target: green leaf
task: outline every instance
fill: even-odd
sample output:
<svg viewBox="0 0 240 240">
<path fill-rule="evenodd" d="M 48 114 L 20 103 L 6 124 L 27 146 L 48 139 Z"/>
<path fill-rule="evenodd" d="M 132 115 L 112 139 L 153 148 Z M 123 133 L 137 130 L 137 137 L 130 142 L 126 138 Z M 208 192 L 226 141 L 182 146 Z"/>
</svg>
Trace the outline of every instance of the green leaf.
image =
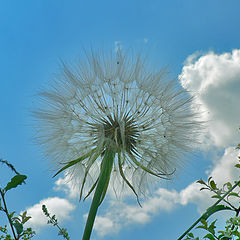
<svg viewBox="0 0 240 240">
<path fill-rule="evenodd" d="M 235 164 L 235 167 L 240 168 L 240 164 Z"/>
<path fill-rule="evenodd" d="M 96 149 L 94 149 L 89 152 L 85 154 L 77 159 L 70 161 L 66 163 L 63 164 L 67 164 L 57 172 L 53 177 L 54 177 L 66 169 L 72 166 L 85 159 L 89 157 Z"/>
<path fill-rule="evenodd" d="M 231 208 L 224 205 L 216 205 L 218 206 L 213 206 L 207 209 L 207 212 L 204 214 L 203 214 L 202 218 L 206 220 L 207 218 L 216 212 L 224 210 L 232 210 Z"/>
<path fill-rule="evenodd" d="M 205 186 L 205 182 L 201 179 L 197 181 L 197 183 L 204 184 Z M 239 163 L 239 165 L 240 165 L 240 164 Z"/>
<path fill-rule="evenodd" d="M 22 224 L 26 223 L 31 217 L 32 216 L 27 216 L 29 217 L 25 217 L 22 221 Z"/>
<path fill-rule="evenodd" d="M 22 224 L 17 221 L 14 223 L 13 224 L 16 230 L 18 235 L 22 233 L 23 231 L 23 224 Z"/>
<path fill-rule="evenodd" d="M 13 188 L 16 188 L 17 186 L 22 184 L 27 177 L 26 175 L 19 175 L 21 174 L 14 176 L 4 189 L 6 190 L 4 191 L 7 191 Z"/>
<path fill-rule="evenodd" d="M 196 227 L 196 229 L 199 228 L 206 229 L 207 231 L 208 227 L 208 224 L 206 220 L 205 219 L 201 219 L 201 223 L 204 225 L 200 225 Z"/>
<path fill-rule="evenodd" d="M 15 213 L 15 211 L 14 211 L 8 215 L 10 216 L 8 217 L 12 218 L 13 218 L 13 217 Z"/>
<path fill-rule="evenodd" d="M 234 196 L 239 197 L 239 195 L 235 192 L 231 192 L 231 194 L 230 192 L 228 196 Z"/>
<path fill-rule="evenodd" d="M 206 227 L 208 226 L 200 225 L 195 228 L 197 229 L 203 229 L 207 230 L 208 228 Z"/>
<path fill-rule="evenodd" d="M 217 220 L 214 220 L 210 225 L 208 228 L 208 231 L 212 233 L 213 234 L 215 234 L 215 230 L 214 229 L 216 228 L 215 224 Z"/>
<path fill-rule="evenodd" d="M 193 238 L 194 237 L 193 233 L 189 232 L 191 233 L 188 233 L 188 236 Z"/>
<path fill-rule="evenodd" d="M 199 189 L 201 190 L 199 191 L 206 190 L 210 190 L 208 188 L 204 187 L 203 187 Z"/>
<path fill-rule="evenodd" d="M 228 182 L 224 184 L 223 187 L 227 186 L 227 187 L 229 191 L 232 187 L 232 184 L 229 182 Z"/>
<path fill-rule="evenodd" d="M 218 199 L 222 197 L 218 195 L 214 195 L 210 197 L 213 198 L 218 198 Z"/>
<path fill-rule="evenodd" d="M 211 179 L 210 184 L 211 188 L 215 190 L 217 189 L 216 184 L 213 179 L 212 181 Z"/>
<path fill-rule="evenodd" d="M 210 233 L 206 235 L 203 237 L 211 240 L 215 240 L 215 237 L 211 234 Z"/>
<path fill-rule="evenodd" d="M 211 181 L 212 177 L 210 176 L 208 179 L 208 185 L 210 181 Z"/>
</svg>

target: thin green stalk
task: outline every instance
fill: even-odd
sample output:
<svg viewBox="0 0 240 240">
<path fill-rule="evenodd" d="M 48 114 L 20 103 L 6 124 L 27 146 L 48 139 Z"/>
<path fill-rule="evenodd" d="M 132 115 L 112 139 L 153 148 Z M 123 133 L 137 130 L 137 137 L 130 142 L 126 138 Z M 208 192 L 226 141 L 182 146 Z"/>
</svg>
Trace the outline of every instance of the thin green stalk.
<svg viewBox="0 0 240 240">
<path fill-rule="evenodd" d="M 13 226 L 12 221 L 8 212 L 8 211 L 5 199 L 4 192 L 3 193 L 1 189 L 0 191 L 2 198 L 4 206 L 4 212 L 6 213 L 11 229 L 15 240 L 16 239 L 17 239 Z"/>
<path fill-rule="evenodd" d="M 208 209 L 203 215 L 189 227 L 177 240 L 180 240 L 195 227 L 201 220 L 201 219 L 205 219 L 208 213 Z M 218 203 L 220 203 L 228 194 L 232 192 L 234 188 L 238 186 L 240 183 L 240 179 L 237 183 L 236 181 L 236 184 L 232 186 L 232 188 L 227 192 L 214 204 L 209 208 L 212 208 L 218 205 Z"/>
<path fill-rule="evenodd" d="M 114 160 L 115 152 L 110 148 L 105 151 L 103 160 L 102 161 L 101 169 L 98 182 L 97 185 L 92 202 L 89 212 L 84 232 L 82 240 L 89 240 L 92 230 L 96 215 L 99 206 L 104 193 L 104 190 L 107 184 L 108 184 L 108 180 L 110 177 Z"/>
</svg>

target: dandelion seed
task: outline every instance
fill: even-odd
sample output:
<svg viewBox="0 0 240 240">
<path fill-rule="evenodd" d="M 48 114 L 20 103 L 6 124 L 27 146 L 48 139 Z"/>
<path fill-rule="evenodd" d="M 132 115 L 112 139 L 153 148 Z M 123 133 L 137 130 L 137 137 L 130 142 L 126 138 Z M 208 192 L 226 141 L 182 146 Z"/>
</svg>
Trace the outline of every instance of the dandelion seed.
<svg viewBox="0 0 240 240">
<path fill-rule="evenodd" d="M 59 170 L 57 174 L 66 169 L 71 176 L 72 181 L 76 181 L 80 186 L 80 197 L 85 193 L 85 197 L 89 196 L 99 183 L 100 176 L 103 171 L 103 159 L 108 154 L 113 160 L 108 167 L 108 177 L 104 186 L 104 190 L 99 201 L 103 200 L 112 174 L 118 184 L 115 189 L 127 184 L 137 197 L 145 192 L 149 175 L 166 179 L 181 165 L 181 156 L 192 150 L 197 141 L 197 137 L 202 125 L 193 109 L 193 101 L 184 90 L 179 90 L 175 81 L 168 81 L 163 71 L 155 72 L 151 71 L 141 56 L 132 57 L 120 50 L 115 53 L 101 54 L 93 52 L 86 57 L 86 61 L 81 62 L 72 69 L 63 63 L 63 70 L 59 78 L 52 84 L 52 88 L 39 94 L 43 103 L 35 115 L 38 120 L 38 138 L 41 144 L 45 145 L 47 154 L 58 164 Z M 96 162 L 101 162 L 99 171 L 92 170 L 97 166 Z"/>
</svg>

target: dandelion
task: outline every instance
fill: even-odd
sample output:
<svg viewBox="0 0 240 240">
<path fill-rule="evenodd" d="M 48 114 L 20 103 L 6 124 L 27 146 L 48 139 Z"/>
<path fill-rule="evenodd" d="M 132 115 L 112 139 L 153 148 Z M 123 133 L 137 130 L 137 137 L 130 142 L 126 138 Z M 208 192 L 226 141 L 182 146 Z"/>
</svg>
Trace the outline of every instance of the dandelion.
<svg viewBox="0 0 240 240">
<path fill-rule="evenodd" d="M 145 192 L 148 182 L 148 175 L 168 179 L 173 172 L 181 165 L 181 156 L 192 150 L 197 140 L 197 135 L 200 130 L 201 124 L 196 113 L 193 108 L 193 102 L 185 90 L 179 89 L 175 81 L 168 81 L 164 71 L 152 71 L 140 55 L 134 56 L 123 53 L 122 49 L 108 54 L 92 52 L 86 55 L 85 61 L 79 62 L 74 68 L 62 63 L 62 72 L 53 83 L 51 89 L 40 94 L 42 105 L 34 114 L 38 120 L 38 138 L 41 144 L 45 146 L 46 152 L 58 165 L 59 169 L 56 175 L 65 170 L 71 175 L 73 181 L 80 183 L 80 199 L 86 191 L 85 198 L 95 191 L 84 234 L 84 240 L 89 238 L 98 207 L 104 198 L 112 175 L 117 176 L 118 188 L 124 185 L 128 186 L 137 197 Z M 96 162 L 100 162 L 99 171 L 92 170 L 98 166 Z"/>
</svg>

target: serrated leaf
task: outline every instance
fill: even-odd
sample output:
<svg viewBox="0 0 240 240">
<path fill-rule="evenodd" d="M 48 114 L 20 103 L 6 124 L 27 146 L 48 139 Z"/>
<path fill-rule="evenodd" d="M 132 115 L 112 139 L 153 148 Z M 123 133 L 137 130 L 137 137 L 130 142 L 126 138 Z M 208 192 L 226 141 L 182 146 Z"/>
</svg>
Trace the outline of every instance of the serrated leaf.
<svg viewBox="0 0 240 240">
<path fill-rule="evenodd" d="M 207 220 L 207 218 L 216 212 L 224 210 L 232 210 L 231 208 L 224 205 L 216 205 L 218 206 L 213 206 L 207 209 L 206 213 L 204 214 L 203 214 L 202 218 L 206 220 Z"/>
<path fill-rule="evenodd" d="M 215 240 L 215 237 L 211 234 L 210 233 L 204 236 L 205 240 L 206 238 L 211 240 Z"/>
<path fill-rule="evenodd" d="M 206 226 L 207 226 L 207 221 L 205 219 L 201 219 L 201 223 Z"/>
<path fill-rule="evenodd" d="M 211 188 L 215 190 L 217 189 L 216 184 L 213 179 L 212 181 L 211 179 L 210 184 Z"/>
<path fill-rule="evenodd" d="M 4 189 L 6 191 L 11 190 L 9 189 L 15 188 L 19 185 L 21 185 L 27 177 L 26 175 L 17 175 L 15 176 L 14 176 Z"/>
<path fill-rule="evenodd" d="M 22 224 L 17 221 L 13 223 L 14 226 L 16 230 L 18 235 L 22 233 L 23 231 L 23 224 Z"/>
<path fill-rule="evenodd" d="M 213 234 L 215 234 L 215 230 L 214 229 L 216 228 L 215 224 L 217 220 L 214 220 L 210 225 L 208 229 L 210 233 L 211 232 Z"/>
</svg>

